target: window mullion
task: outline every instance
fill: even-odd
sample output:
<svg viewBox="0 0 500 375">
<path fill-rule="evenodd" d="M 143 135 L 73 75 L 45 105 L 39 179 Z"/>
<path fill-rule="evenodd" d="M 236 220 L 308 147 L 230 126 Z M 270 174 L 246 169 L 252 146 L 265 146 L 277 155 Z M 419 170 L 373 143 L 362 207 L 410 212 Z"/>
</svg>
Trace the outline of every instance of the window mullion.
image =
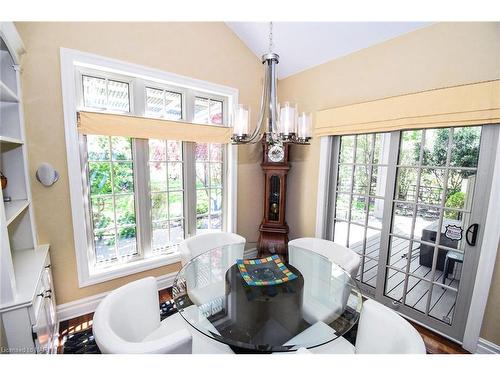
<svg viewBox="0 0 500 375">
<path fill-rule="evenodd" d="M 383 218 L 380 242 L 379 259 L 375 295 L 378 298 L 382 298 L 384 294 L 386 277 L 386 267 L 388 260 L 390 257 L 390 235 L 392 219 L 393 202 L 396 185 L 397 168 L 396 167 L 398 159 L 401 133 L 398 131 L 390 132 L 389 147 L 389 151 L 387 164 L 389 165 L 387 172 L 385 184 L 385 193 L 383 213 Z M 383 147 L 387 147 L 385 142 Z"/>
<path fill-rule="evenodd" d="M 119 236 L 118 238 L 117 223 L 116 207 L 115 188 L 115 175 L 114 177 L 115 170 L 113 160 L 112 137 L 108 137 L 109 141 L 108 144 L 109 152 L 109 156 L 110 160 L 106 163 L 110 166 L 111 185 L 112 191 L 111 199 L 112 197 L 113 223 L 114 221 L 113 229 L 115 237 L 114 245 L 115 257 L 117 259 L 119 259 L 118 246 Z"/>
<path fill-rule="evenodd" d="M 195 97 L 194 93 L 190 90 L 187 90 L 184 96 L 183 97 L 183 119 L 188 122 L 193 122 L 194 118 L 194 109 Z"/>
<path fill-rule="evenodd" d="M 195 151 L 196 144 L 192 142 L 183 142 L 184 157 L 185 157 L 183 166 L 184 172 L 184 197 L 185 233 L 186 238 L 193 236 L 196 234 L 196 176 Z"/>
<path fill-rule="evenodd" d="M 340 152 L 341 136 L 333 136 L 328 147 L 331 163 L 327 171 L 330 177 L 329 185 L 330 183 L 327 193 L 327 200 L 326 227 L 323 238 L 331 241 L 335 241 L 334 234 L 335 234 L 336 216 L 337 183 L 339 176 Z"/>
<path fill-rule="evenodd" d="M 228 153 L 228 149 L 232 145 L 222 144 L 221 146 L 222 156 L 221 154 L 222 159 L 221 172 L 222 170 L 221 182 L 221 186 L 222 190 L 221 194 L 222 204 L 221 210 L 222 220 L 222 230 L 232 232 L 232 228 L 229 228 L 228 218 L 231 215 L 229 211 L 229 199 L 228 195 L 229 189 L 229 182 L 227 176 L 229 176 L 229 168 Z"/>
<path fill-rule="evenodd" d="M 90 264 L 95 267 L 97 260 L 95 249 L 94 232 L 92 217 L 90 191 L 89 169 L 87 147 L 87 136 L 80 134 L 79 137 L 79 147 L 81 158 L 81 167 L 84 184 L 83 185 L 83 193 L 85 205 L 85 221 L 87 228 L 86 234 L 87 236 L 87 256 Z"/>
<path fill-rule="evenodd" d="M 152 231 L 151 214 L 151 207 L 149 179 L 148 146 L 148 141 L 141 139 L 135 139 L 134 156 L 135 193 L 136 211 L 137 239 L 142 257 L 147 258 L 152 255 L 151 236 Z"/>
<path fill-rule="evenodd" d="M 196 235 L 196 219 L 197 215 L 196 210 L 196 171 L 195 150 L 196 144 L 193 142 L 183 142 L 184 164 L 183 163 L 184 183 L 184 197 L 185 233 L 186 238 Z M 195 95 L 191 90 L 187 90 L 185 95 L 183 97 L 183 119 L 188 122 L 193 122 L 194 118 L 194 111 Z"/>
<path fill-rule="evenodd" d="M 151 238 L 152 234 L 151 209 L 149 174 L 149 147 L 148 140 L 140 139 L 134 139 L 134 161 L 135 191 L 137 235 L 137 241 L 140 253 L 143 258 L 149 258 L 152 254 Z M 132 84 L 131 91 L 132 100 L 131 113 L 136 116 L 141 117 L 145 115 L 146 105 L 146 88 L 143 80 L 139 79 L 135 79 Z"/>
<path fill-rule="evenodd" d="M 210 156 L 211 148 L 211 144 L 208 143 L 207 146 L 207 154 L 208 152 L 207 159 L 208 162 L 206 187 L 208 198 L 208 221 L 207 225 L 209 230 L 212 229 L 211 223 L 212 209 L 212 204 L 211 198 L 212 200 L 212 188 L 210 183 L 211 169 L 211 160 Z"/>
</svg>

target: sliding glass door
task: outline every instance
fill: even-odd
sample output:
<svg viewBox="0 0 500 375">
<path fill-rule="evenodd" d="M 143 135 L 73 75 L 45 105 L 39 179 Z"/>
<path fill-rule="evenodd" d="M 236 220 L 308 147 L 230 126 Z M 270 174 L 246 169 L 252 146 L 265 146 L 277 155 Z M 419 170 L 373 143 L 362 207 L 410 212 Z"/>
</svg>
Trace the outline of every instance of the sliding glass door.
<svg viewBox="0 0 500 375">
<path fill-rule="evenodd" d="M 333 176 L 330 188 L 329 227 L 327 237 L 352 249 L 360 255 L 361 261 L 357 279 L 364 293 L 395 309 L 404 315 L 459 341 L 463 337 L 481 242 L 492 171 L 492 159 L 498 135 L 498 126 L 443 128 L 372 134 L 351 135 L 335 137 L 332 148 Z"/>
</svg>

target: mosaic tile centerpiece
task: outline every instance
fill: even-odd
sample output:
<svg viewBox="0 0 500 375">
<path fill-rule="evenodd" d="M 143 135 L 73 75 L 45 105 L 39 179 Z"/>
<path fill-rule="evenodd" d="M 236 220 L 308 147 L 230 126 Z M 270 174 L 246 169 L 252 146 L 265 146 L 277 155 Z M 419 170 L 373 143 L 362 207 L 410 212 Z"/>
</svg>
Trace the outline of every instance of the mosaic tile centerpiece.
<svg viewBox="0 0 500 375">
<path fill-rule="evenodd" d="M 297 276 L 286 267 L 278 255 L 273 255 L 268 257 L 259 259 L 241 259 L 237 260 L 238 268 L 243 279 L 250 286 L 261 286 L 282 284 L 289 281 L 297 278 Z"/>
</svg>

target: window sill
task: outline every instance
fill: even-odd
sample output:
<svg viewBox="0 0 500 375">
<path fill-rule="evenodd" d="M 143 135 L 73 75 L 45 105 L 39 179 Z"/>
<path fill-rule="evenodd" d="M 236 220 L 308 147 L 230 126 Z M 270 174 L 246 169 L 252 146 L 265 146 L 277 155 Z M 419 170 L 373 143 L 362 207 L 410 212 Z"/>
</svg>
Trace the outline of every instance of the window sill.
<svg viewBox="0 0 500 375">
<path fill-rule="evenodd" d="M 114 266 L 109 268 L 89 270 L 88 276 L 84 278 L 80 278 L 79 283 L 80 288 L 101 283 L 122 277 L 131 275 L 145 271 L 180 262 L 181 258 L 180 253 L 176 251 L 176 253 L 144 259 L 138 260 Z"/>
</svg>

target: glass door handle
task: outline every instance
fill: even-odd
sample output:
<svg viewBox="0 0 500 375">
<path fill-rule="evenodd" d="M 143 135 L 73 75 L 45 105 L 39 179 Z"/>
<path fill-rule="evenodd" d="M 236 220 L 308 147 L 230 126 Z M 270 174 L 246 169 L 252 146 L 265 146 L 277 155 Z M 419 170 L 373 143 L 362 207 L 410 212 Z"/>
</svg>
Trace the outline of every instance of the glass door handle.
<svg viewBox="0 0 500 375">
<path fill-rule="evenodd" d="M 469 246 L 474 246 L 476 245 L 477 235 L 479 226 L 480 225 L 476 223 L 471 225 L 470 225 L 465 234 L 466 240 Z M 470 239 L 469 237 L 470 234 Z"/>
</svg>

